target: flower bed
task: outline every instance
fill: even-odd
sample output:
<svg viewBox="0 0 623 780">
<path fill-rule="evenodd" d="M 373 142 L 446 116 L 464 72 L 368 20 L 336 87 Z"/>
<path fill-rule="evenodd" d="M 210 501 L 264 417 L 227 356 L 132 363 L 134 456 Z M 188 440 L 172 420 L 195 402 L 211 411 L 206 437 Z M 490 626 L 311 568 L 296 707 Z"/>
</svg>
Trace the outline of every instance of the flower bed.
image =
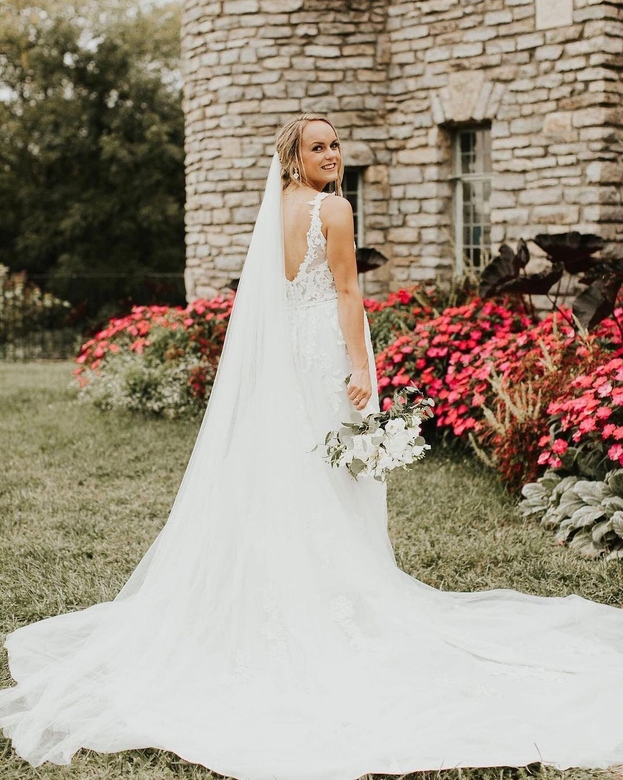
<svg viewBox="0 0 623 780">
<path fill-rule="evenodd" d="M 128 316 L 112 319 L 103 330 L 83 345 L 77 358 L 78 367 L 73 371 L 80 385 L 79 398 L 93 402 L 103 409 L 123 408 L 133 411 L 143 411 L 173 417 L 200 413 L 205 406 L 215 376 L 234 296 L 219 296 L 208 301 L 197 300 L 185 308 L 157 306 L 134 307 Z"/>
<path fill-rule="evenodd" d="M 618 323 L 623 313 L 620 309 L 591 333 L 577 334 L 569 310 L 563 309 L 537 321 L 515 300 L 483 300 L 470 294 L 462 305 L 438 309 L 444 299 L 434 288 L 421 287 L 394 293 L 385 301 L 366 301 L 377 360 L 377 374 L 382 409 L 390 407 L 396 390 L 415 383 L 425 395 L 436 399 L 435 426 L 452 437 L 470 444 L 478 455 L 497 469 L 506 485 L 516 492 L 549 469 L 576 479 L 605 480 L 609 472 L 623 465 L 623 345 Z M 114 319 L 80 350 L 76 372 L 82 398 L 90 398 L 102 408 L 123 408 L 173 416 L 197 413 L 204 408 L 212 386 L 234 296 L 194 302 L 186 308 L 138 307 L 125 317 Z M 585 553 L 598 547 L 578 543 Z M 614 534 L 603 533 L 606 548 Z"/>
</svg>

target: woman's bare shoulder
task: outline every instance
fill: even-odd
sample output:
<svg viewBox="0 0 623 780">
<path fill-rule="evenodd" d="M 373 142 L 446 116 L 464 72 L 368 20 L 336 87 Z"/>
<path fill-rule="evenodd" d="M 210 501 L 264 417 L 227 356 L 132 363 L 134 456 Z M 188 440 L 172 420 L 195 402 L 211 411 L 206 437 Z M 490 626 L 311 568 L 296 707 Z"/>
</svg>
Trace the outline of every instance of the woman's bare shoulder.
<svg viewBox="0 0 623 780">
<path fill-rule="evenodd" d="M 322 218 L 324 223 L 328 225 L 348 224 L 352 224 L 353 216 L 353 212 L 352 207 L 347 198 L 331 193 L 327 197 L 323 199 L 322 208 Z"/>
</svg>

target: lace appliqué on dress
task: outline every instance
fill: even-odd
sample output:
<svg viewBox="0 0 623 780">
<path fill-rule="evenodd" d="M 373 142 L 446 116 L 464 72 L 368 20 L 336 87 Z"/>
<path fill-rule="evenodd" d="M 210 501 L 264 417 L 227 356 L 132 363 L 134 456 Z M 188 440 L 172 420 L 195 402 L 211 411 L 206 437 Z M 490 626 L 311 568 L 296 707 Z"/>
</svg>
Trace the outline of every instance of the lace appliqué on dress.
<svg viewBox="0 0 623 780">
<path fill-rule="evenodd" d="M 326 239 L 322 231 L 322 223 L 320 217 L 320 206 L 327 193 L 318 193 L 310 203 L 312 204 L 310 225 L 307 235 L 307 250 L 306 255 L 293 280 L 286 280 L 286 295 L 289 306 L 307 305 L 336 299 L 337 295 L 333 276 L 326 260 Z"/>
<path fill-rule="evenodd" d="M 344 377 L 335 360 L 335 351 L 330 349 L 326 335 L 328 327 L 334 335 L 333 347 L 345 349 L 345 342 L 339 323 L 336 301 L 337 295 L 334 279 L 326 258 L 326 239 L 323 234 L 319 206 L 328 193 L 318 193 L 312 202 L 310 226 L 307 235 L 307 251 L 294 280 L 286 280 L 286 293 L 294 354 L 300 371 L 303 375 L 313 370 L 319 373 L 334 413 L 338 413 L 344 394 Z"/>
</svg>

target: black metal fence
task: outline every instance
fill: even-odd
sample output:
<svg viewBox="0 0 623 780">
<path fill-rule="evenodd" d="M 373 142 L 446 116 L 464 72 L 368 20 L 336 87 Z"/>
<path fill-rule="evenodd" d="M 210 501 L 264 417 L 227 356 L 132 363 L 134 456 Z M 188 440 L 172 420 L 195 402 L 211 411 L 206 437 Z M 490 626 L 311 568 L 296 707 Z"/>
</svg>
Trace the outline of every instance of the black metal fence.
<svg viewBox="0 0 623 780">
<path fill-rule="evenodd" d="M 0 360 L 23 361 L 42 359 L 67 359 L 75 356 L 83 340 L 101 328 L 110 317 L 127 313 L 133 305 L 185 305 L 184 275 L 179 273 L 132 275 L 76 275 L 58 276 L 53 279 L 37 276 L 28 277 L 22 273 L 10 273 L 0 266 Z"/>
</svg>

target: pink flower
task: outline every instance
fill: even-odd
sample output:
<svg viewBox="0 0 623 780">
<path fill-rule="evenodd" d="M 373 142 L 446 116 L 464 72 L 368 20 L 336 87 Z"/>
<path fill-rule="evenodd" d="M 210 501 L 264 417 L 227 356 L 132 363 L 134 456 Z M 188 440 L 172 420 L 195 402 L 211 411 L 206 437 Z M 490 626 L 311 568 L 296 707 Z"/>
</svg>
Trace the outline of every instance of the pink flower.
<svg viewBox="0 0 623 780">
<path fill-rule="evenodd" d="M 566 452 L 568 448 L 568 442 L 562 439 L 555 439 L 552 445 L 552 451 L 558 455 L 562 455 Z"/>
<path fill-rule="evenodd" d="M 581 421 L 579 428 L 579 432 L 586 433 L 591 432 L 596 430 L 596 423 L 594 417 L 589 417 Z"/>
<path fill-rule="evenodd" d="M 611 446 L 608 450 L 608 457 L 612 460 L 616 461 L 620 459 L 623 455 L 623 445 L 619 444 L 616 444 Z"/>
</svg>

